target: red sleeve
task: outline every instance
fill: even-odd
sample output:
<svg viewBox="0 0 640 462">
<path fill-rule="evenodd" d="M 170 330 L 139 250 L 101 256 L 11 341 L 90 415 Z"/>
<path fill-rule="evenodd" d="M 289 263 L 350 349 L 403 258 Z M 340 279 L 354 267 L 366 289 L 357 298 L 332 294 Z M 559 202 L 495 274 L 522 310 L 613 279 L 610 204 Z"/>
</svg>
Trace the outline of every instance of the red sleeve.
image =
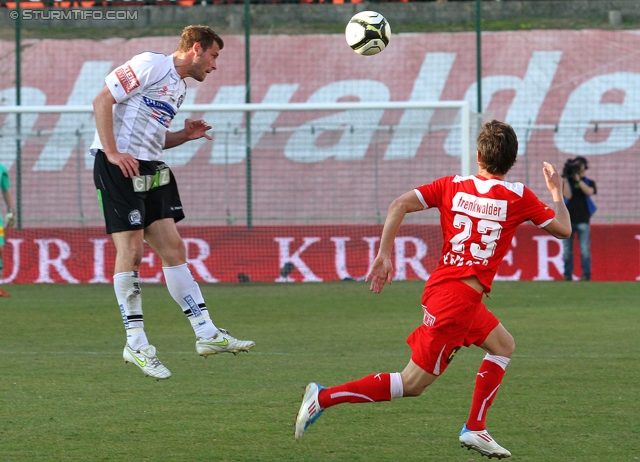
<svg viewBox="0 0 640 462">
<path fill-rule="evenodd" d="M 524 199 L 526 204 L 528 204 L 527 210 L 529 215 L 525 220 L 529 220 L 538 227 L 543 227 L 549 224 L 549 223 L 555 216 L 555 211 L 544 203 L 529 189 L 525 187 L 524 192 Z"/>
<path fill-rule="evenodd" d="M 445 185 L 451 182 L 453 177 L 442 177 L 429 184 L 425 184 L 414 189 L 419 199 L 425 208 L 431 208 L 440 206 L 445 195 Z"/>
</svg>

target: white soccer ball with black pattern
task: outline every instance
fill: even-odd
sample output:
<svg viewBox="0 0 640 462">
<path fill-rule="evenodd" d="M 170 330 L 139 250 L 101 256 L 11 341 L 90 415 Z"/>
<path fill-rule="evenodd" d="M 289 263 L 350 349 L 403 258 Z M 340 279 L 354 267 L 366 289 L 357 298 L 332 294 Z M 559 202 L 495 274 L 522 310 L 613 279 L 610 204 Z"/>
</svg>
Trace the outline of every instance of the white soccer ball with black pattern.
<svg viewBox="0 0 640 462">
<path fill-rule="evenodd" d="M 391 29 L 387 20 L 379 13 L 372 11 L 365 11 L 355 14 L 346 26 L 345 35 L 347 43 L 356 53 L 368 56 L 377 54 L 384 50 L 388 45 L 391 34 Z"/>
</svg>

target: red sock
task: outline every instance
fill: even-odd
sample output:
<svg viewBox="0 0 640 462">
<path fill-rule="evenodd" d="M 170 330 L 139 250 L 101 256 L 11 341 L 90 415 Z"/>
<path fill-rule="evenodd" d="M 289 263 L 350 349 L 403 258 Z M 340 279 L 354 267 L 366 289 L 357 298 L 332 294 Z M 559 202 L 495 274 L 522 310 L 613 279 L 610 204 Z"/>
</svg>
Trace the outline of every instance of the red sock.
<svg viewBox="0 0 640 462">
<path fill-rule="evenodd" d="M 506 371 L 499 365 L 486 359 L 482 363 L 477 374 L 470 414 L 466 425 L 467 429 L 474 431 L 486 430 L 486 423 L 485 421 L 487 412 L 493 401 L 498 391 L 501 382 Z"/>
<path fill-rule="evenodd" d="M 319 394 L 319 403 L 322 408 L 326 408 L 346 402 L 355 403 L 378 402 L 391 400 L 390 380 L 390 373 L 378 373 L 380 374 L 370 375 L 355 381 L 350 382 L 337 386 L 321 390 Z"/>
</svg>

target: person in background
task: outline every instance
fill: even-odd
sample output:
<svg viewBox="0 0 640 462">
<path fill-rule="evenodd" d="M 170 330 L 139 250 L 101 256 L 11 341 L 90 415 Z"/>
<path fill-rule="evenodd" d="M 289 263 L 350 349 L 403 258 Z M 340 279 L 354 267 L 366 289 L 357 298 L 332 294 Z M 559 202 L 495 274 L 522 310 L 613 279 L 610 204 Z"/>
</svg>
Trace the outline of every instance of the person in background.
<svg viewBox="0 0 640 462">
<path fill-rule="evenodd" d="M 5 222 L 3 222 L 1 213 L 0 216 L 0 277 L 2 276 L 5 238 L 5 228 L 11 228 L 15 223 L 16 216 L 10 189 L 10 181 L 8 171 L 4 165 L 0 164 L 0 187 L 7 210 Z M 7 297 L 12 296 L 1 288 L 0 289 L 0 297 Z"/>
<path fill-rule="evenodd" d="M 586 177 L 586 171 L 588 167 L 588 160 L 582 156 L 574 159 L 569 159 L 565 164 L 563 171 L 563 193 L 570 216 L 572 229 L 571 236 L 563 241 L 564 276 L 564 280 L 573 281 L 574 259 L 574 236 L 577 235 L 579 244 L 581 265 L 581 281 L 590 281 L 592 272 L 591 261 L 590 236 L 590 219 L 596 208 L 591 197 L 597 193 L 596 182 Z"/>
</svg>

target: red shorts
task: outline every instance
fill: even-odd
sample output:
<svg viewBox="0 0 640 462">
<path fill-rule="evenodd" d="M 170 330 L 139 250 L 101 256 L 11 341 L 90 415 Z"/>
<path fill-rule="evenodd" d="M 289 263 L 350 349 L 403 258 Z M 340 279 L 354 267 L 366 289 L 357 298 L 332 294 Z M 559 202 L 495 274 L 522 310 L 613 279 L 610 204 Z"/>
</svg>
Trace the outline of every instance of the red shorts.
<svg viewBox="0 0 640 462">
<path fill-rule="evenodd" d="M 468 347 L 474 345 L 480 346 L 486 339 L 489 334 L 499 323 L 498 319 L 489 311 L 482 301 L 482 295 L 463 282 L 455 280 L 445 282 L 426 288 L 422 300 L 424 315 L 423 324 L 412 332 L 406 340 L 412 351 L 412 361 L 428 373 L 438 376 L 444 371 L 455 355 L 462 346 Z"/>
</svg>

